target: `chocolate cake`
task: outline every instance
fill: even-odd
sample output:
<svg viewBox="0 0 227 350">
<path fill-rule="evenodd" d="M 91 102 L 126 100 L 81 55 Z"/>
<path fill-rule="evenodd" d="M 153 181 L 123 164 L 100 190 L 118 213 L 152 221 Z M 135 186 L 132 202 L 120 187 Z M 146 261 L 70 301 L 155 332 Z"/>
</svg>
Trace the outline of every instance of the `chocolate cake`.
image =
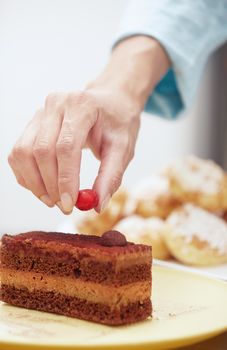
<svg viewBox="0 0 227 350">
<path fill-rule="evenodd" d="M 101 237 L 76 234 L 68 234 L 53 232 L 42 232 L 36 231 L 13 235 L 6 234 L 2 237 L 1 252 L 1 290 L 0 299 L 10 304 L 31 309 L 46 311 L 110 325 L 116 325 L 127 324 L 143 320 L 150 316 L 152 310 L 150 297 L 151 293 L 151 246 L 127 242 L 124 235 L 116 231 L 105 232 Z"/>
</svg>

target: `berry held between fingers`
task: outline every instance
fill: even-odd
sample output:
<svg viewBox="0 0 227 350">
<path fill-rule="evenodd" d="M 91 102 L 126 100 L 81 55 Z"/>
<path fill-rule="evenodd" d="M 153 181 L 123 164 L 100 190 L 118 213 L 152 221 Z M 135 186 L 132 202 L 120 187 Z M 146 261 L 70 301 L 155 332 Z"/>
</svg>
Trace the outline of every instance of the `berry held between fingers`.
<svg viewBox="0 0 227 350">
<path fill-rule="evenodd" d="M 83 211 L 89 210 L 95 208 L 98 204 L 99 200 L 98 195 L 96 192 L 96 191 L 89 189 L 84 189 L 79 191 L 77 200 L 75 206 L 79 209 Z"/>
</svg>

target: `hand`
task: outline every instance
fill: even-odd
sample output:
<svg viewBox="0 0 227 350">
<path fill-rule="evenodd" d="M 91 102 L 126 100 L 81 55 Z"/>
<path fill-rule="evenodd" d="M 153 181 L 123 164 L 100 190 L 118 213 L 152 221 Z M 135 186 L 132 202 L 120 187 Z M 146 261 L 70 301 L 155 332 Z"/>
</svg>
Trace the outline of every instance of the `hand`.
<svg viewBox="0 0 227 350">
<path fill-rule="evenodd" d="M 124 172 L 133 156 L 140 122 L 139 111 L 126 94 L 122 92 L 91 88 L 82 92 L 77 92 L 66 94 L 52 94 L 47 97 L 44 108 L 37 112 L 14 147 L 9 157 L 9 162 L 19 184 L 30 190 L 36 196 L 51 208 L 56 203 L 66 215 L 71 212 L 76 201 L 79 188 L 79 175 L 82 149 L 86 146 L 90 147 L 94 154 L 101 162 L 99 172 L 93 187 L 97 192 L 99 196 L 98 212 L 105 206 L 112 195 L 120 186 Z"/>
<path fill-rule="evenodd" d="M 13 149 L 9 157 L 10 164 L 19 184 L 30 190 L 49 207 L 56 205 L 66 214 L 71 212 L 78 196 L 80 166 L 82 149 L 86 146 L 90 147 L 94 154 L 101 162 L 99 171 L 93 186 L 99 196 L 99 202 L 96 209 L 99 213 L 107 204 L 111 196 L 120 186 L 124 172 L 133 156 L 140 123 L 140 114 L 149 95 L 156 84 L 166 72 L 170 65 L 169 59 L 161 45 L 155 39 L 145 36 L 135 36 L 119 43 L 114 50 L 108 63 L 103 73 L 83 91 L 66 94 L 52 94 L 47 97 L 44 108 L 38 111 Z"/>
</svg>

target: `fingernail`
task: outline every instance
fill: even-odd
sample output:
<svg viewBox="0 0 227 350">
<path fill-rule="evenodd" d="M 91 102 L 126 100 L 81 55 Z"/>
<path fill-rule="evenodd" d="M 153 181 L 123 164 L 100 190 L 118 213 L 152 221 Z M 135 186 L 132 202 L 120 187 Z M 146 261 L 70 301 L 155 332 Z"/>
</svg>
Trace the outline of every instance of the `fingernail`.
<svg viewBox="0 0 227 350">
<path fill-rule="evenodd" d="M 108 205 L 109 201 L 111 197 L 109 194 L 103 201 L 100 209 L 100 212 L 104 211 L 105 209 Z"/>
<path fill-rule="evenodd" d="M 54 207 L 52 206 L 54 205 L 52 201 L 48 195 L 44 195 L 40 197 L 40 200 L 45 204 L 50 207 Z"/>
<path fill-rule="evenodd" d="M 61 195 L 61 205 L 64 212 L 69 213 L 72 211 L 73 207 L 73 202 L 71 196 L 70 197 L 69 193 L 64 193 L 62 194 Z"/>
</svg>

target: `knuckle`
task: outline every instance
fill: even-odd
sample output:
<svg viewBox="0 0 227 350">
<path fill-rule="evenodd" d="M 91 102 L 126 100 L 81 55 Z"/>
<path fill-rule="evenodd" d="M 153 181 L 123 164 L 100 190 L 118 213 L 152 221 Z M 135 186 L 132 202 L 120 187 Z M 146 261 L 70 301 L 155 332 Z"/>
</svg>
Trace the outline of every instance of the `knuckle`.
<svg viewBox="0 0 227 350">
<path fill-rule="evenodd" d="M 71 177 L 67 174 L 62 174 L 59 178 L 59 186 L 61 186 L 67 184 L 71 182 Z"/>
<path fill-rule="evenodd" d="M 67 99 L 68 104 L 72 104 L 72 105 L 76 104 L 80 104 L 87 103 L 87 102 L 89 98 L 89 94 L 85 91 L 79 91 L 75 93 L 70 93 L 68 94 Z"/>
<path fill-rule="evenodd" d="M 62 129 L 64 129 L 64 133 L 61 138 L 60 140 L 64 140 L 64 139 L 68 140 L 72 140 L 73 138 L 73 134 L 74 130 L 73 125 L 73 121 L 68 119 L 64 119 L 62 125 Z"/>
<path fill-rule="evenodd" d="M 82 113 L 76 113 L 77 122 L 81 123 L 81 126 L 85 124 L 91 127 L 95 122 L 96 121 L 99 114 L 99 108 L 95 98 L 89 92 L 85 91 L 78 91 L 80 92 L 69 93 L 67 96 L 66 100 L 67 108 L 70 110 L 75 111 L 79 108 Z"/>
<path fill-rule="evenodd" d="M 23 146 L 18 144 L 18 145 L 15 146 L 12 152 L 12 156 L 9 158 L 12 160 L 14 158 L 18 160 L 24 160 L 22 159 L 26 158 L 30 157 L 31 154 L 29 149 L 28 148 L 28 147 Z"/>
<path fill-rule="evenodd" d="M 68 93 L 67 96 L 66 100 L 67 104 L 67 105 L 72 106 L 74 106 L 77 102 L 78 98 L 78 94 L 80 93 Z"/>
<path fill-rule="evenodd" d="M 56 144 L 56 151 L 58 155 L 65 155 L 70 154 L 72 153 L 74 148 L 74 144 L 72 138 L 70 137 L 65 137 Z"/>
<path fill-rule="evenodd" d="M 58 107 L 60 96 L 62 95 L 59 93 L 53 92 L 51 93 L 46 97 L 45 102 L 45 107 L 48 108 L 56 108 L 57 105 Z"/>
<path fill-rule="evenodd" d="M 35 145 L 33 149 L 33 154 L 36 159 L 40 159 L 47 158 L 49 155 L 51 151 L 50 147 L 48 143 L 39 143 Z"/>
<path fill-rule="evenodd" d="M 79 91 L 75 93 L 69 93 L 67 97 L 67 101 L 68 105 L 74 107 L 72 106 L 80 105 L 92 107 L 93 109 L 96 108 L 95 98 L 87 91 Z"/>
</svg>

